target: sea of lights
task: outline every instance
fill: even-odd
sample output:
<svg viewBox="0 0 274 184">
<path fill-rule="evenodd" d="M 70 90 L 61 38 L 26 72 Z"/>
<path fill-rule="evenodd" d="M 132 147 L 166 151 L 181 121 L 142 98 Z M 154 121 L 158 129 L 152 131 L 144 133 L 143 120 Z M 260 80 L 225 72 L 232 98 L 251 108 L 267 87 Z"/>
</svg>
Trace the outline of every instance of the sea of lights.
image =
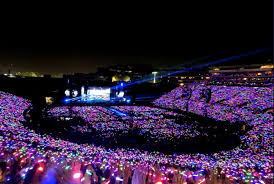
<svg viewBox="0 0 274 184">
<path fill-rule="evenodd" d="M 113 137 L 116 136 L 116 132 L 128 132 L 131 123 L 135 128 L 139 128 L 141 134 L 151 136 L 148 138 L 155 140 L 171 140 L 175 138 L 186 137 L 194 137 L 200 134 L 196 129 L 195 125 L 185 124 L 179 124 L 175 123 L 175 119 L 168 119 L 163 116 L 166 115 L 181 116 L 183 115 L 174 112 L 158 108 L 143 106 L 114 106 L 111 108 L 107 108 L 99 106 L 75 106 L 71 107 L 67 106 L 61 107 L 56 107 L 49 109 L 48 114 L 51 116 L 56 118 L 69 115 L 69 113 L 73 116 L 81 117 L 84 121 L 89 123 L 85 126 L 81 126 L 81 132 L 88 131 L 88 128 L 91 127 L 97 131 L 101 133 L 101 136 Z M 115 114 L 115 110 L 122 113 L 130 112 L 131 113 L 130 117 L 125 116 L 121 118 L 120 116 Z M 131 118 L 131 121 L 128 119 Z"/>
<path fill-rule="evenodd" d="M 6 149 L 13 150 L 15 155 L 21 155 L 22 159 L 50 156 L 57 164 L 59 159 L 65 159 L 70 160 L 75 157 L 83 161 L 104 163 L 105 167 L 118 161 L 121 163 L 127 163 L 135 167 L 139 165 L 154 165 L 152 163 L 167 164 L 190 167 L 200 167 L 199 174 L 202 174 L 204 168 L 214 168 L 218 167 L 222 168 L 222 172 L 232 181 L 247 180 L 254 182 L 264 183 L 273 177 L 272 169 L 273 155 L 272 143 L 273 139 L 273 123 L 273 114 L 263 111 L 264 105 L 259 105 L 255 107 L 262 108 L 254 114 L 252 102 L 256 104 L 262 104 L 265 102 L 273 102 L 271 98 L 272 89 L 264 88 L 259 90 L 262 95 L 258 95 L 258 89 L 250 88 L 250 93 L 246 94 L 250 103 L 243 106 L 245 107 L 237 107 L 227 111 L 224 107 L 233 107 L 235 99 L 231 100 L 228 94 L 227 98 L 221 95 L 212 96 L 211 100 L 217 103 L 207 105 L 207 114 L 216 119 L 223 119 L 234 120 L 231 116 L 234 111 L 241 120 L 245 120 L 254 128 L 241 137 L 242 144 L 234 149 L 229 151 L 222 151 L 212 154 L 195 154 L 167 155 L 157 152 L 148 152 L 135 149 L 125 149 L 121 148 L 115 149 L 106 149 L 101 146 L 97 146 L 86 144 L 78 144 L 51 137 L 50 135 L 42 135 L 35 132 L 24 127 L 20 121 L 24 120 L 22 112 L 32 104 L 27 100 L 8 93 L 0 92 L 0 147 Z M 177 98 L 175 100 L 172 95 L 179 93 L 180 89 L 176 89 L 154 102 L 155 104 L 168 107 L 179 108 L 185 108 L 184 101 Z M 222 86 L 222 90 L 237 95 L 233 88 L 226 89 Z M 169 171 L 164 166 L 160 168 L 167 174 Z M 188 110 L 195 112 L 195 105 Z M 223 106 L 224 97 L 228 102 Z M 204 108 L 196 112 L 203 111 L 202 114 L 204 113 Z M 199 104 L 204 102 L 195 101 Z M 252 99 L 258 99 L 257 101 Z M 237 105 L 242 103 L 236 103 Z"/>
</svg>

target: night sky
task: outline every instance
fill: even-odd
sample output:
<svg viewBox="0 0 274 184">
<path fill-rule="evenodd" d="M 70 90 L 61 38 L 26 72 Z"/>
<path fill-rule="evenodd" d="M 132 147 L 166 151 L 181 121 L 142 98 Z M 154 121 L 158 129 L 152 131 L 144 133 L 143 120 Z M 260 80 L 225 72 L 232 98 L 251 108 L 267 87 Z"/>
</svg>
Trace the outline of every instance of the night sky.
<svg viewBox="0 0 274 184">
<path fill-rule="evenodd" d="M 113 64 L 133 64 L 140 63 L 163 64 L 180 64 L 190 59 L 211 55 L 225 56 L 272 46 L 273 42 L 272 11 L 272 4 L 251 4 L 247 3 L 219 4 L 197 7 L 197 5 L 189 7 L 160 8 L 155 11 L 148 9 L 145 13 L 138 8 L 134 11 L 130 9 L 118 15 L 115 11 L 108 14 L 103 13 L 92 15 L 87 12 L 83 15 L 77 12 L 69 16 L 69 11 L 64 14 L 40 16 L 36 14 L 22 15 L 15 15 L 1 23 L 0 60 L 0 67 L 4 65 L 13 64 L 16 71 L 32 71 L 44 73 L 69 72 L 95 72 L 98 66 Z"/>
</svg>

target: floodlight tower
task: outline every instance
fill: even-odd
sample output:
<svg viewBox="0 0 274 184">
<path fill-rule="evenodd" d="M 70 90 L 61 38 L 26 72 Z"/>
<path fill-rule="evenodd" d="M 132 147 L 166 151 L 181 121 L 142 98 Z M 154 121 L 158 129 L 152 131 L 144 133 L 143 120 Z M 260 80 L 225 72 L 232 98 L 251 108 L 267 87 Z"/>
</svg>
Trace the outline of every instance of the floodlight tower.
<svg viewBox="0 0 274 184">
<path fill-rule="evenodd" d="M 156 83 L 156 76 L 158 72 L 152 72 L 153 76 L 154 75 L 153 79 L 153 83 Z"/>
</svg>

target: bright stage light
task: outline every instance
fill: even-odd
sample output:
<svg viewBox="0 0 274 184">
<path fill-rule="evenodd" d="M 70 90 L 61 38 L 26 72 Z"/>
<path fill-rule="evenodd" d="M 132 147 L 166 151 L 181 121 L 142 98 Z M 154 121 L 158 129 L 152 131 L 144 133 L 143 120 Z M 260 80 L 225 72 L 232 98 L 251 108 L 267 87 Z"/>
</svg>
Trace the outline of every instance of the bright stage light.
<svg viewBox="0 0 274 184">
<path fill-rule="evenodd" d="M 110 100 L 110 88 L 89 88 L 87 91 L 88 98 L 91 100 L 103 100 L 107 101 Z"/>
<path fill-rule="evenodd" d="M 75 97 L 78 95 L 78 91 L 77 90 L 73 90 L 72 92 L 72 96 Z"/>
<path fill-rule="evenodd" d="M 110 88 L 106 89 L 102 89 L 92 88 L 94 89 L 89 89 L 88 92 L 89 95 L 95 94 L 94 95 L 106 94 L 110 93 Z"/>
<path fill-rule="evenodd" d="M 84 86 L 82 86 L 81 89 L 81 96 L 84 96 L 85 95 L 84 91 L 85 92 Z"/>
<path fill-rule="evenodd" d="M 122 91 L 118 93 L 117 97 L 122 98 L 124 95 L 124 91 Z"/>
<path fill-rule="evenodd" d="M 66 96 L 70 96 L 70 92 L 67 88 L 67 90 L 65 90 L 65 94 Z"/>
</svg>

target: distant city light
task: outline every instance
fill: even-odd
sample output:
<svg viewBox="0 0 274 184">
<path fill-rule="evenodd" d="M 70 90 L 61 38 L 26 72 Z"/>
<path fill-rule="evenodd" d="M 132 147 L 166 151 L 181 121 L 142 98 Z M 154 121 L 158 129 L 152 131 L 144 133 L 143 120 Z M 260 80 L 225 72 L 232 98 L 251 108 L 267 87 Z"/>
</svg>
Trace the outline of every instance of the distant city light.
<svg viewBox="0 0 274 184">
<path fill-rule="evenodd" d="M 274 66 L 272 65 L 264 65 L 259 68 L 264 69 L 270 69 L 274 68 Z"/>
</svg>

